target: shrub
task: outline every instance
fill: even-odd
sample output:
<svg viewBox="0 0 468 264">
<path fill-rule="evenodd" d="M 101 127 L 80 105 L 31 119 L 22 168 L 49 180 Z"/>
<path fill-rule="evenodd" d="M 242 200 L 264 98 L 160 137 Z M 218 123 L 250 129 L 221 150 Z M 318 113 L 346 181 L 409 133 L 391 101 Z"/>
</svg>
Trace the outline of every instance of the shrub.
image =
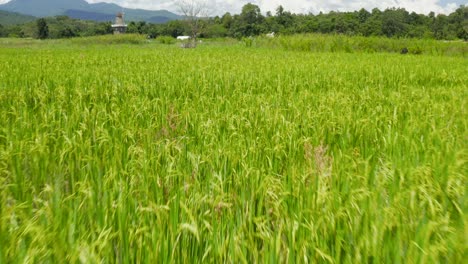
<svg viewBox="0 0 468 264">
<path fill-rule="evenodd" d="M 162 44 L 170 45 L 175 43 L 175 39 L 173 37 L 169 36 L 161 36 L 156 39 Z"/>
</svg>

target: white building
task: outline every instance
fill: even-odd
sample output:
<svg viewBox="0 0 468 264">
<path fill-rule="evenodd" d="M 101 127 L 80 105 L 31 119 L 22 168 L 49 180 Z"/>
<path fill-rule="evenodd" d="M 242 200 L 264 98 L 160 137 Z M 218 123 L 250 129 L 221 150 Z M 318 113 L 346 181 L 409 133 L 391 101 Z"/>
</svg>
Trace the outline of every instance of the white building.
<svg viewBox="0 0 468 264">
<path fill-rule="evenodd" d="M 178 35 L 177 40 L 188 40 L 192 37 L 188 36 L 179 36 Z"/>
</svg>

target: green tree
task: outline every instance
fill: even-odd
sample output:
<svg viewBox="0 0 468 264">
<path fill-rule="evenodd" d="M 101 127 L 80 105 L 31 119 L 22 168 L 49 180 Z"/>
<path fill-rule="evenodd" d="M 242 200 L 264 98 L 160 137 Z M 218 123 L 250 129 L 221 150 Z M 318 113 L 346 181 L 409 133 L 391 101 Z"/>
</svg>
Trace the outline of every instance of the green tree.
<svg viewBox="0 0 468 264">
<path fill-rule="evenodd" d="M 346 13 L 337 13 L 335 18 L 333 18 L 334 26 L 334 32 L 337 33 L 343 34 L 354 35 L 357 33 L 359 26 L 358 28 L 358 23 L 356 15 L 353 13 L 348 12 Z"/>
<path fill-rule="evenodd" d="M 317 32 L 318 30 L 318 23 L 317 19 L 314 15 L 310 14 L 311 15 L 301 15 L 297 16 L 296 21 L 296 28 L 297 32 L 304 33 L 308 33 Z"/>
<path fill-rule="evenodd" d="M 4 29 L 3 25 L 0 24 L 0 37 L 5 37 L 7 35 L 6 32 L 5 27 Z"/>
<path fill-rule="evenodd" d="M 360 23 L 358 27 L 359 29 L 358 28 L 359 33 L 365 36 L 381 36 L 382 34 L 382 13 L 379 9 L 375 8 L 374 8 L 367 18 L 364 23 Z M 360 16 L 358 14 L 358 20 Z"/>
<path fill-rule="evenodd" d="M 40 18 L 39 20 L 38 18 L 36 25 L 37 23 L 37 37 L 40 39 L 45 39 L 49 37 L 49 30 L 48 25 L 45 19 L 44 18 Z"/>
<path fill-rule="evenodd" d="M 8 28 L 7 31 L 8 34 L 7 37 L 12 38 L 20 38 L 25 37 L 25 35 L 22 26 L 18 25 L 14 25 L 14 26 Z"/>
<path fill-rule="evenodd" d="M 113 31 L 112 27 L 110 22 L 102 22 L 95 25 L 91 28 L 91 34 L 94 35 L 102 35 L 111 34 Z"/>
<path fill-rule="evenodd" d="M 326 34 L 326 33 L 330 33 L 333 31 L 334 25 L 334 21 L 332 21 L 334 14 L 334 12 L 330 12 L 330 14 L 324 14 L 321 12 L 316 16 L 318 23 L 318 29 L 317 27 L 318 32 Z"/>
<path fill-rule="evenodd" d="M 151 24 L 147 24 L 147 32 L 145 32 L 148 36 L 150 38 L 156 38 L 159 36 L 163 35 L 163 33 L 165 26 L 164 24 L 153 24 L 149 23 Z"/>
<path fill-rule="evenodd" d="M 451 24 L 451 28 L 456 36 L 457 37 L 461 39 L 468 40 L 468 7 L 462 5 L 451 14 L 449 16 L 449 23 Z"/>
<path fill-rule="evenodd" d="M 249 3 L 243 6 L 241 14 L 237 16 L 233 24 L 232 30 L 235 37 L 241 37 L 259 35 L 262 31 L 262 23 L 264 18 L 261 14 L 260 8 L 256 5 Z"/>
<path fill-rule="evenodd" d="M 230 29 L 231 25 L 232 25 L 233 21 L 232 15 L 228 12 L 226 13 L 222 16 L 221 21 L 222 25 L 227 29 Z"/>
<path fill-rule="evenodd" d="M 365 9 L 363 8 L 359 10 L 357 16 L 357 20 L 358 18 L 359 23 L 364 23 L 371 17 L 371 13 L 370 13 Z"/>
<path fill-rule="evenodd" d="M 287 28 L 293 26 L 294 22 L 294 18 L 290 12 L 284 10 L 284 8 L 280 5 L 276 10 L 276 20 L 278 24 L 283 28 L 281 29 Z"/>
<path fill-rule="evenodd" d="M 406 26 L 405 22 L 406 16 L 408 13 L 406 10 L 402 9 L 388 9 L 383 12 L 382 19 L 382 33 L 388 37 L 393 37 L 395 36 L 400 37 L 406 35 Z"/>
<path fill-rule="evenodd" d="M 181 21 L 175 20 L 176 21 L 171 21 L 167 23 L 165 28 L 162 31 L 162 35 L 171 36 L 175 38 L 178 36 L 184 35 L 187 31 L 186 24 Z"/>
<path fill-rule="evenodd" d="M 446 15 L 440 14 L 434 19 L 433 26 L 432 25 L 434 37 L 437 39 L 452 39 L 456 38 L 456 33 L 450 29 L 449 19 Z"/>
<path fill-rule="evenodd" d="M 208 25 L 204 31 L 201 35 L 201 37 L 207 38 L 211 38 L 226 37 L 228 33 L 228 30 L 220 24 L 214 23 L 209 25 Z"/>
<path fill-rule="evenodd" d="M 66 26 L 59 30 L 58 37 L 61 38 L 69 38 L 78 36 L 74 29 L 73 29 L 68 25 L 66 25 Z"/>
<path fill-rule="evenodd" d="M 260 23 L 263 18 L 261 14 L 261 12 L 259 6 L 249 3 L 245 5 L 244 5 L 241 12 L 240 19 L 247 24 L 254 25 Z"/>
<path fill-rule="evenodd" d="M 131 33 L 130 34 L 134 33 L 138 33 L 138 29 L 137 24 L 133 21 L 132 21 L 128 24 L 127 29 L 127 33 Z"/>
</svg>

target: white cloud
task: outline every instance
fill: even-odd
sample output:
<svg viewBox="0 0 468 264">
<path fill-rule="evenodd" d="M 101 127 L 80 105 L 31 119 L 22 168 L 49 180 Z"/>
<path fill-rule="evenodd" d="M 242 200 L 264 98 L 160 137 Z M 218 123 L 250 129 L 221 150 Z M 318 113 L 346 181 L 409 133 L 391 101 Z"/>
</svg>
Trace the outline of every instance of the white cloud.
<svg viewBox="0 0 468 264">
<path fill-rule="evenodd" d="M 351 11 L 363 8 L 370 10 L 377 7 L 382 10 L 391 7 L 400 7 L 408 10 L 426 14 L 433 10 L 436 13 L 443 13 L 447 14 L 452 12 L 457 8 L 459 4 L 467 2 L 464 0 L 250 0 L 199 0 L 202 1 L 207 1 L 212 10 L 212 15 L 221 15 L 226 12 L 230 12 L 234 14 L 240 13 L 242 6 L 250 2 L 259 6 L 264 14 L 268 11 L 274 12 L 276 8 L 281 4 L 287 10 L 296 13 L 313 13 L 335 11 Z M 112 2 L 128 8 L 139 8 L 159 10 L 164 9 L 177 12 L 177 8 L 174 0 L 86 0 L 91 3 L 102 2 Z M 8 2 L 8 0 L 0 0 L 0 3 Z"/>
<path fill-rule="evenodd" d="M 259 6 L 264 14 L 268 11 L 274 12 L 277 7 L 281 4 L 287 10 L 296 13 L 313 13 L 335 11 L 351 11 L 363 8 L 370 10 L 377 7 L 382 10 L 391 7 L 400 7 L 408 10 L 426 14 L 432 11 L 439 13 L 449 13 L 456 9 L 458 5 L 455 2 L 443 4 L 441 0 L 251 0 L 253 1 L 245 0 L 201 0 L 207 1 L 212 8 L 214 14 L 220 15 L 226 12 L 236 13 L 240 13 L 243 5 L 250 2 Z M 129 8 L 139 8 L 166 9 L 177 12 L 177 8 L 172 0 L 162 0 L 158 1 L 150 0 L 107 0 L 107 1 L 116 3 Z M 100 2 L 103 0 L 90 0 L 87 2 Z"/>
</svg>

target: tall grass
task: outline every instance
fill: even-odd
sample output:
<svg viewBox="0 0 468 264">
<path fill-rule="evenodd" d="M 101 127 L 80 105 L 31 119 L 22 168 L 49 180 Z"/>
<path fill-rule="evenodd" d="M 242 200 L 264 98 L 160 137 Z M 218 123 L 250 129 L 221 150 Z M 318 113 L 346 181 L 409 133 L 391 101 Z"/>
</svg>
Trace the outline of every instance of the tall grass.
<svg viewBox="0 0 468 264">
<path fill-rule="evenodd" d="M 459 57 L 407 56 L 390 54 L 309 53 L 210 45 L 188 50 L 166 45 L 117 46 L 91 46 L 85 49 L 77 45 L 73 50 L 42 47 L 35 49 L 0 49 L 0 262 L 164 263 L 168 262 L 299 263 L 431 263 L 438 262 L 463 263 L 465 251 L 467 136 L 466 94 L 468 80 L 466 59 Z"/>
<path fill-rule="evenodd" d="M 468 42 L 454 41 L 451 42 L 426 39 L 394 39 L 379 37 L 367 37 L 336 35 L 306 34 L 308 35 L 281 36 L 276 38 L 258 38 L 256 42 L 258 46 L 279 48 L 287 50 L 298 51 L 326 52 L 365 53 L 375 53 L 379 52 L 392 53 L 400 53 L 404 48 L 408 49 L 410 54 L 420 55 L 421 54 L 443 56 L 468 56 Z"/>
</svg>

